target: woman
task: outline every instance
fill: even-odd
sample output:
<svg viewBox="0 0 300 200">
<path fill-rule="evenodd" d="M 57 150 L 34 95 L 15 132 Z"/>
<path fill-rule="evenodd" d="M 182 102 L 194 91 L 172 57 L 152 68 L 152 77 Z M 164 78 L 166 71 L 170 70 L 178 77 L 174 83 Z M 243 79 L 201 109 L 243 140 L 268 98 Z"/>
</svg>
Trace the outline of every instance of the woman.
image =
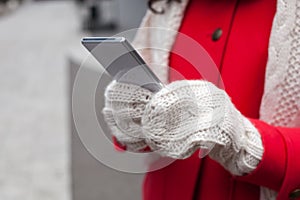
<svg viewBox="0 0 300 200">
<path fill-rule="evenodd" d="M 262 1 L 252 0 L 166 0 L 152 0 L 149 4 L 151 9 L 147 13 L 141 27 L 160 27 L 184 33 L 195 40 L 204 47 L 216 63 L 226 90 L 217 89 L 218 81 L 211 83 L 200 80 L 201 76 L 194 71 L 200 66 L 193 66 L 183 58 L 171 52 L 175 48 L 186 48 L 183 41 L 175 34 L 164 35 L 153 29 L 140 30 L 135 38 L 136 47 L 156 46 L 170 51 L 144 50 L 140 52 L 149 63 L 159 63 L 159 69 L 156 64 L 152 68 L 163 82 L 173 82 L 155 94 L 137 86 L 111 82 L 106 91 L 106 103 L 104 114 L 113 134 L 121 144 L 125 145 L 128 150 L 139 151 L 149 147 L 162 155 L 177 158 L 175 162 L 160 170 L 148 173 L 145 177 L 143 195 L 144 200 L 153 199 L 203 199 L 274 199 L 283 200 L 300 198 L 300 162 L 298 156 L 300 152 L 300 128 L 296 128 L 300 122 L 300 0 L 283 1 L 267 0 Z M 213 146 L 209 156 L 202 159 L 198 158 L 197 149 Z M 180 82 L 178 74 L 174 71 L 178 71 L 187 79 L 194 79 Z M 174 70 L 168 70 L 170 65 Z"/>
</svg>

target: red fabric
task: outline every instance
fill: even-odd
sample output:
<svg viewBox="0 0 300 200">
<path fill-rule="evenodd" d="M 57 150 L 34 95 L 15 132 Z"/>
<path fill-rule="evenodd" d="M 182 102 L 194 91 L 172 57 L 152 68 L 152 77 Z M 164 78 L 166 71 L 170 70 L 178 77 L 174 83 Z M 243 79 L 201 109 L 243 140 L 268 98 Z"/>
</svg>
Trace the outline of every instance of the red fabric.
<svg viewBox="0 0 300 200">
<path fill-rule="evenodd" d="M 281 187 L 283 180 L 285 172 L 285 168 L 286 156 L 287 152 L 286 151 L 286 146 L 283 137 L 278 129 L 258 120 L 252 119 L 252 123 L 254 124 L 261 134 L 264 147 L 264 152 L 262 161 L 258 166 L 255 171 L 248 175 L 241 177 L 237 177 L 238 180 L 244 180 L 251 183 L 267 187 L 277 191 L 279 191 Z"/>
<path fill-rule="evenodd" d="M 250 118 L 258 118 L 261 99 L 263 92 L 265 70 L 267 59 L 269 37 L 272 23 L 276 8 L 276 0 L 217 0 L 191 0 L 189 4 L 179 31 L 194 39 L 205 48 L 215 62 L 220 73 L 226 90 L 236 107 L 246 116 Z M 240 177 L 233 177 L 218 164 L 207 157 L 202 160 L 198 158 L 197 151 L 191 158 L 176 161 L 169 166 L 157 171 L 149 173 L 145 176 L 143 196 L 145 200 L 157 200 L 168 199 L 177 200 L 194 199 L 197 192 L 197 199 L 205 200 L 210 199 L 235 199 L 252 200 L 259 199 L 259 186 L 265 186 L 280 191 L 278 200 L 288 200 L 288 194 L 295 189 L 300 187 L 300 162 L 297 155 L 300 151 L 300 129 L 276 128 L 255 119 L 251 119 L 261 134 L 265 150 L 262 161 L 254 172 L 246 176 Z M 202 71 L 206 71 L 208 66 L 200 65 L 194 66 L 188 61 L 176 54 L 171 53 L 170 58 L 170 82 L 184 78 L 189 79 L 199 79 Z M 178 37 L 172 49 L 182 49 L 191 55 L 197 54 Z M 224 32 L 218 41 L 211 41 L 212 34 L 219 27 Z M 209 80 L 221 87 L 221 82 L 213 78 Z"/>
<path fill-rule="evenodd" d="M 126 145 L 124 145 L 120 144 L 116 137 L 112 136 L 114 137 L 112 137 L 115 150 L 118 151 L 122 152 L 126 151 Z"/>
<path fill-rule="evenodd" d="M 300 145 L 300 129 L 284 128 L 278 128 L 279 131 L 282 135 L 284 139 L 286 146 L 286 153 L 287 157 L 285 161 L 286 162 L 286 166 L 283 183 L 280 189 L 278 200 L 282 200 L 287 199 L 290 192 L 300 188 L 300 159 L 299 161 L 300 148 L 299 143 Z M 264 164 L 267 165 L 268 163 Z"/>
</svg>

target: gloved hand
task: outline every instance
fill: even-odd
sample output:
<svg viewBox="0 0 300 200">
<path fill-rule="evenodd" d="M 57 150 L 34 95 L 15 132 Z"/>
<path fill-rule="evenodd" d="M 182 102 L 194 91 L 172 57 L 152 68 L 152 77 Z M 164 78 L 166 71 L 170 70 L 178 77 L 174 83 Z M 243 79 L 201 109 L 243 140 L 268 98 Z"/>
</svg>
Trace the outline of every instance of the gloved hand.
<svg viewBox="0 0 300 200">
<path fill-rule="evenodd" d="M 187 158 L 199 148 L 209 148 L 214 145 L 209 154 L 210 157 L 218 162 L 222 165 L 234 175 L 242 175 L 250 172 L 255 169 L 261 159 L 263 152 L 263 147 L 260 135 L 256 129 L 234 106 L 226 93 L 209 82 L 197 80 L 198 81 L 177 81 L 170 84 L 155 94 L 138 86 L 127 84 L 112 82 L 108 87 L 105 94 L 106 98 L 106 104 L 104 110 L 104 115 L 106 120 L 112 131 L 119 141 L 124 144 L 132 150 L 137 151 L 144 148 L 148 145 L 152 150 L 157 152 L 164 156 L 180 159 Z"/>
<path fill-rule="evenodd" d="M 153 93 L 136 85 L 120 83 L 113 81 L 106 87 L 105 93 L 105 106 L 102 112 L 104 116 L 105 120 L 112 132 L 112 133 L 122 145 L 126 145 L 126 149 L 132 151 L 137 152 L 142 150 L 147 147 L 145 140 L 142 133 L 141 123 L 141 119 L 143 115 L 146 105 L 150 100 L 153 94 Z"/>
</svg>

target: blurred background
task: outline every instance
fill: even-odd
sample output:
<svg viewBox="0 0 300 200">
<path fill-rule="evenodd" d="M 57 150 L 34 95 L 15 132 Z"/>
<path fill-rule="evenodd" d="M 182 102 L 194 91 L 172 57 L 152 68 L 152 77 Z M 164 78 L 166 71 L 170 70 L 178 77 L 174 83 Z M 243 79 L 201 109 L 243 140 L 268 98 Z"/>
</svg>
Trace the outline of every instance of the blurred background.
<svg viewBox="0 0 300 200">
<path fill-rule="evenodd" d="M 82 36 L 110 36 L 125 30 L 138 27 L 147 7 L 147 0 L 58 0 L 54 1 L 46 0 L 0 0 L 0 141 L 0 200 L 7 200 L 83 200 L 122 199 L 127 200 L 141 199 L 142 174 L 128 174 L 116 171 L 105 166 L 96 160 L 89 154 L 80 141 L 73 122 L 71 110 L 71 92 L 76 73 L 82 61 L 89 54 L 80 43 Z M 89 75 L 94 76 L 93 67 Z M 88 83 L 83 87 L 89 87 Z M 82 101 L 86 100 L 82 96 Z"/>
</svg>

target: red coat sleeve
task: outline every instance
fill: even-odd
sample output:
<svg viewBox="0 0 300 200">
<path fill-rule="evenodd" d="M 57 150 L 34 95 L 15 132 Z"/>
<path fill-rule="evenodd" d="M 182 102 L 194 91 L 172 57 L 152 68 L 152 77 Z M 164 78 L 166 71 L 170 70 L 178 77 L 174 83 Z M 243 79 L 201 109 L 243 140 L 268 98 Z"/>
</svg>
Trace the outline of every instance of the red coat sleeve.
<svg viewBox="0 0 300 200">
<path fill-rule="evenodd" d="M 121 144 L 121 142 L 120 144 L 115 136 L 112 136 L 112 138 L 115 150 L 122 152 L 126 151 L 126 146 Z"/>
<path fill-rule="evenodd" d="M 291 128 L 275 127 L 258 120 L 250 119 L 251 121 L 259 131 L 261 135 L 263 143 L 264 149 L 264 153 L 261 161 L 255 170 L 251 173 L 245 176 L 237 177 L 237 179 L 253 183 L 254 184 L 270 188 L 279 192 L 278 195 L 277 200 L 285 200 L 289 199 L 289 195 L 294 191 L 300 188 L 300 128 Z"/>
</svg>

